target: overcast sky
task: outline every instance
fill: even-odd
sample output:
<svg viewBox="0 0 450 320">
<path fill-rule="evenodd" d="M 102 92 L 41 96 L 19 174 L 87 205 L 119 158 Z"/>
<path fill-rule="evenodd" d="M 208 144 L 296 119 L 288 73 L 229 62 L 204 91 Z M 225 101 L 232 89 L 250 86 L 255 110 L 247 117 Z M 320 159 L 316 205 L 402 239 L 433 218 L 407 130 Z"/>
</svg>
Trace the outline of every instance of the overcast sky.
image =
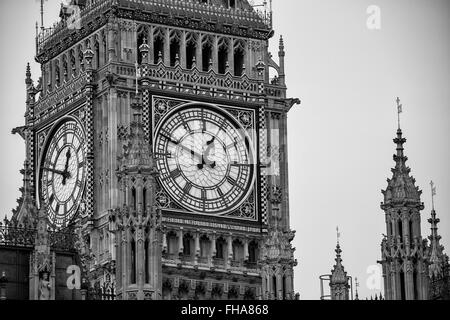
<svg viewBox="0 0 450 320">
<path fill-rule="evenodd" d="M 402 126 L 407 142 L 405 147 L 412 173 L 423 192 L 422 232 L 425 237 L 430 233 L 428 218 L 431 208 L 430 179 L 437 184 L 436 210 L 441 221 L 440 228 L 444 246 L 450 248 L 450 169 L 450 144 L 448 140 L 450 133 L 450 1 L 443 0 L 274 0 L 274 28 L 276 33 L 271 42 L 273 56 L 277 57 L 278 36 L 282 33 L 285 40 L 288 95 L 302 99 L 302 105 L 294 107 L 289 115 L 289 149 L 291 226 L 297 233 L 294 243 L 298 265 L 295 274 L 296 291 L 300 292 L 302 299 L 318 299 L 320 295 L 319 275 L 329 273 L 334 263 L 336 240 L 336 226 L 340 226 L 344 265 L 349 274 L 360 279 L 360 297 L 364 298 L 381 290 L 369 290 L 366 284 L 368 267 L 375 265 L 380 258 L 381 233 L 385 233 L 384 215 L 379 206 L 382 200 L 381 189 L 386 188 L 395 150 L 393 142 L 397 127 L 395 98 L 399 96 L 403 102 Z M 35 46 L 35 21 L 39 19 L 39 0 L 1 0 L 0 5 L 0 66 L 0 149 L 2 153 L 0 172 L 0 217 L 15 207 L 22 182 L 20 172 L 24 159 L 24 144 L 21 138 L 10 134 L 12 128 L 24 124 L 25 100 L 25 88 L 24 79 L 26 62 L 32 62 L 33 79 L 38 80 L 39 66 L 34 62 Z M 370 5 L 379 6 L 381 16 L 381 30 L 369 30 L 366 23 L 369 16 L 366 11 Z M 49 0 L 46 4 L 46 26 L 57 19 L 60 0 Z"/>
</svg>

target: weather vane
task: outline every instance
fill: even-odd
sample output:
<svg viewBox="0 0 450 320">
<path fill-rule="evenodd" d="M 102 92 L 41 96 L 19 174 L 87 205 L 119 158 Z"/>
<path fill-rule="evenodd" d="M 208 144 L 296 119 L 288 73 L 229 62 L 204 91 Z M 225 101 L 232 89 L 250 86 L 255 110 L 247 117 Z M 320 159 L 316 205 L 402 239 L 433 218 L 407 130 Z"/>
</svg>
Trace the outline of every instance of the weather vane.
<svg viewBox="0 0 450 320">
<path fill-rule="evenodd" d="M 340 236 L 341 238 L 341 233 L 339 232 L 339 228 L 337 225 L 336 229 L 337 235 L 337 242 L 339 245 Z"/>
<path fill-rule="evenodd" d="M 436 187 L 433 181 L 431 181 L 430 184 L 431 188 L 432 202 L 432 207 L 433 211 L 435 209 L 434 204 L 434 197 L 435 197 L 437 192 L 436 191 Z"/>
<path fill-rule="evenodd" d="M 402 105 L 399 97 L 397 97 L 396 102 L 397 102 L 398 114 L 398 129 L 400 129 L 400 114 L 403 112 L 402 107 L 403 107 Z"/>
</svg>

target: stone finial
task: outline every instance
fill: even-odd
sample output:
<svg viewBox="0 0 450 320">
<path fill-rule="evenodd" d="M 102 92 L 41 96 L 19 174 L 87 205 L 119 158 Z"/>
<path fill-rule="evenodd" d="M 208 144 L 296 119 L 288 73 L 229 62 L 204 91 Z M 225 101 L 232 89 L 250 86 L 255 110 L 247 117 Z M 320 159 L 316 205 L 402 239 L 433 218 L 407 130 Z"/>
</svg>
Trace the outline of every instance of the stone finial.
<svg viewBox="0 0 450 320">
<path fill-rule="evenodd" d="M 211 59 L 209 60 L 208 71 L 209 71 L 213 69 L 213 60 Z"/>
<path fill-rule="evenodd" d="M 282 35 L 280 35 L 279 46 L 279 50 L 280 52 L 284 52 L 284 47 L 285 49 L 284 44 L 284 40 Z"/>
<path fill-rule="evenodd" d="M 30 65 L 31 64 L 27 63 L 26 72 L 26 82 L 28 85 L 29 81 L 31 84 L 31 70 Z"/>
<path fill-rule="evenodd" d="M 90 47 L 90 45 L 88 45 L 88 47 L 83 53 L 83 57 L 85 60 L 87 65 L 87 69 L 93 68 L 92 67 L 92 62 L 94 55 L 94 53 Z"/>
<path fill-rule="evenodd" d="M 142 59 L 142 62 L 146 63 L 148 58 L 148 56 L 150 49 L 149 45 L 147 43 L 147 39 L 145 38 L 144 37 L 143 42 L 139 47 L 139 51 L 141 55 Z"/>
</svg>

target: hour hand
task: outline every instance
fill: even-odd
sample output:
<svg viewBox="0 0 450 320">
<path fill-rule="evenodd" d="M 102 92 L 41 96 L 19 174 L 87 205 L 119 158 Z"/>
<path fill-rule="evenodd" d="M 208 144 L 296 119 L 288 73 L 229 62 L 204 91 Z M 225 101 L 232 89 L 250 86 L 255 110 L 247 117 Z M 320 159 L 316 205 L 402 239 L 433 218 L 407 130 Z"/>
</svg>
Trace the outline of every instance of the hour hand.
<svg viewBox="0 0 450 320">
<path fill-rule="evenodd" d="M 68 173 L 69 159 L 70 161 L 71 155 L 70 148 L 69 148 L 66 154 L 66 162 L 64 171 L 65 175 L 64 173 L 62 183 L 64 186 L 66 183 L 66 181 L 68 177 L 67 175 Z"/>
<path fill-rule="evenodd" d="M 53 173 L 58 174 L 63 176 L 63 178 L 68 178 L 70 177 L 70 173 L 65 171 L 58 170 L 44 167 L 43 170 L 45 170 Z"/>
</svg>

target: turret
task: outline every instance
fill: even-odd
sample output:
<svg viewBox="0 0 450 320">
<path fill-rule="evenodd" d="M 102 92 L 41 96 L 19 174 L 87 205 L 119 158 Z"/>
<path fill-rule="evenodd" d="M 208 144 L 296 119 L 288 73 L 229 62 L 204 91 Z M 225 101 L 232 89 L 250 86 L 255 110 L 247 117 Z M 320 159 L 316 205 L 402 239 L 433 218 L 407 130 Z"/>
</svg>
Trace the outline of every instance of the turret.
<svg viewBox="0 0 450 320">
<path fill-rule="evenodd" d="M 426 240 L 422 240 L 420 211 L 424 209 L 421 197 L 422 192 L 415 184 L 416 180 L 410 175 L 411 169 L 405 165 L 408 159 L 404 153 L 404 145 L 406 141 L 402 134 L 400 119 L 396 138 L 393 140 L 396 146 L 396 153 L 393 157 L 396 166 L 391 170 L 392 178 L 387 180 L 388 184 L 387 189 L 382 191 L 384 198 L 381 208 L 385 214 L 387 236 L 382 242 L 382 260 L 385 289 L 385 296 L 387 300 L 414 300 L 427 298 L 427 278 L 425 274 L 426 266 Z M 403 111 L 398 98 L 397 101 L 399 114 Z"/>
<path fill-rule="evenodd" d="M 122 208 L 117 208 L 111 218 L 115 226 L 117 267 L 116 276 L 118 298 L 126 300 L 156 300 L 161 298 L 162 277 L 161 254 L 161 219 L 160 210 L 154 206 L 156 185 L 155 179 L 157 175 L 149 145 L 145 138 L 141 117 L 142 107 L 140 103 L 136 102 L 131 106 L 135 110 L 134 120 L 131 124 L 131 129 L 121 166 L 117 173 L 124 195 L 124 203 Z"/>
</svg>

